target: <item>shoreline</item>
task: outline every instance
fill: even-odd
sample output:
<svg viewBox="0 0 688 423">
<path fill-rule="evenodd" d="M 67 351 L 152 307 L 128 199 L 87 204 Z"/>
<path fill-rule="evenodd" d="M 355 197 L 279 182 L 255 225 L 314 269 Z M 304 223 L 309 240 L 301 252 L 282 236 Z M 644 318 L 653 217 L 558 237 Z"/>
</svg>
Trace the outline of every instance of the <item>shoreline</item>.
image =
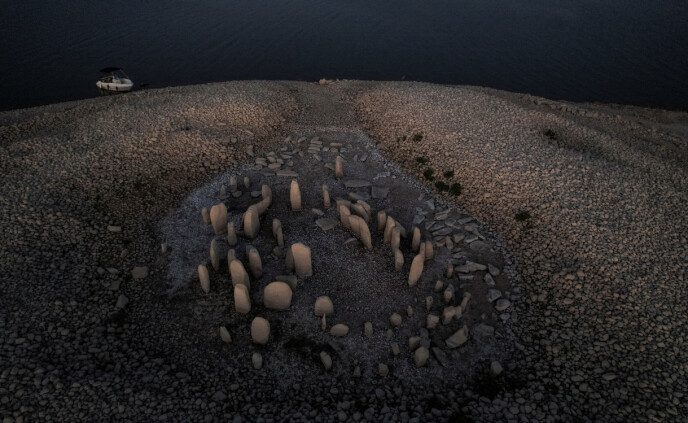
<svg viewBox="0 0 688 423">
<path fill-rule="evenodd" d="M 336 81 L 326 84 L 284 81 L 242 81 L 156 89 L 0 113 L 0 170 L 5 182 L 0 190 L 0 259 L 3 263 L 0 329 L 9 335 L 0 345 L 4 359 L 0 364 L 0 416 L 92 420 L 105 414 L 124 419 L 145 415 L 149 419 L 168 413 L 193 420 L 242 418 L 328 418 L 448 420 L 459 418 L 487 421 L 518 419 L 522 415 L 539 420 L 678 420 L 688 414 L 688 406 L 678 393 L 687 391 L 682 364 L 688 361 L 683 314 L 688 267 L 685 260 L 688 196 L 688 113 L 624 106 L 562 102 L 486 88 L 407 82 Z M 502 289 L 514 306 L 494 316 L 518 339 L 500 377 L 489 378 L 489 362 L 463 385 L 450 388 L 437 384 L 420 393 L 410 385 L 407 373 L 352 384 L 347 374 L 337 373 L 275 397 L 268 377 L 223 360 L 216 334 L 198 317 L 208 304 L 192 283 L 178 299 L 166 297 L 168 257 L 160 255 L 159 223 L 191 194 L 230 169 L 255 165 L 256 158 L 297 148 L 286 141 L 291 133 L 321 134 L 359 133 L 374 142 L 382 157 L 448 202 L 484 223 L 515 259 L 517 274 Z M 131 276 L 131 268 L 146 265 L 150 274 L 141 281 Z M 130 303 L 123 312 L 114 307 L 124 293 Z M 461 195 L 451 196 L 445 187 L 460 183 Z M 224 311 L 222 297 L 209 302 Z M 363 170 L 369 164 L 346 157 Z M 95 402 L 93 392 L 110 401 Z M 309 202 L 317 194 L 304 191 Z M 517 221 L 520 211 L 530 216 Z"/>
</svg>

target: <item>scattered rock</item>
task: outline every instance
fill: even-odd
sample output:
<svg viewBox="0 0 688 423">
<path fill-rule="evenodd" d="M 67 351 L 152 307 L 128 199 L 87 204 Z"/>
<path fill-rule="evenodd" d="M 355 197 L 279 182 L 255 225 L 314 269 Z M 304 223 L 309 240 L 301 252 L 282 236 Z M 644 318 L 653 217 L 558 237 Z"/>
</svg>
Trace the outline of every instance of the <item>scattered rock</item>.
<svg viewBox="0 0 688 423">
<path fill-rule="evenodd" d="M 468 339 L 468 329 L 465 325 L 458 330 L 451 336 L 445 340 L 447 347 L 452 349 L 460 346 L 466 343 Z"/>
</svg>

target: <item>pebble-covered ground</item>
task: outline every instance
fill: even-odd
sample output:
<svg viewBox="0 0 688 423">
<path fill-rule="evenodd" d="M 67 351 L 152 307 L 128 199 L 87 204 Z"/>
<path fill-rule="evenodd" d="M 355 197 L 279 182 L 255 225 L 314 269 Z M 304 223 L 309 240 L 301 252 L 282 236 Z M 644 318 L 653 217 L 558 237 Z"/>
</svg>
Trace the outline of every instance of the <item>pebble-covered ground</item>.
<svg viewBox="0 0 688 423">
<path fill-rule="evenodd" d="M 0 287 L 0 416 L 6 421 L 364 421 L 680 421 L 686 419 L 686 297 L 687 115 L 613 106 L 570 104 L 482 89 L 403 83 L 351 82 L 329 84 L 242 82 L 148 91 L 0 114 Z M 264 182 L 274 185 L 275 201 L 263 219 L 261 234 L 254 242 L 264 260 L 267 277 L 252 281 L 253 313 L 265 316 L 276 328 L 266 346 L 251 345 L 247 327 L 250 319 L 236 316 L 224 260 L 219 272 L 211 268 L 211 293 L 203 293 L 193 270 L 214 234 L 201 222 L 199 209 L 225 199 L 236 222 Z M 323 229 L 339 218 L 335 211 L 318 207 L 321 179 L 332 187 L 333 197 L 364 198 L 376 209 L 386 209 L 408 230 L 416 223 L 435 242 L 437 256 L 417 287 L 403 286 L 412 254 L 403 246 L 407 262 L 399 279 L 372 217 L 373 251 L 368 252 L 340 226 Z M 289 312 L 273 312 L 261 308 L 261 287 L 283 269 L 268 229 L 273 216 L 282 219 L 286 243 L 301 241 L 313 247 L 314 277 L 298 280 Z M 424 298 L 430 290 L 439 303 L 445 291 L 432 289 L 447 260 L 454 260 L 456 275 L 443 281 L 455 287 L 454 306 L 469 292 L 474 293 L 465 316 L 423 333 Z M 328 324 L 349 323 L 351 333 L 341 339 L 322 332 L 312 310 L 315 295 L 331 295 L 336 310 Z M 229 174 L 251 177 L 252 187 L 236 197 L 218 192 Z M 424 368 L 415 367 L 406 337 L 417 333 L 431 353 Z M 296 214 L 288 209 L 287 185 L 297 173 L 306 210 Z M 459 348 L 448 348 L 444 336 L 466 324 L 468 337 Z M 336 180 L 328 166 L 336 153 L 345 157 L 346 179 Z M 387 338 L 385 316 L 396 310 L 404 323 Z M 375 321 L 372 339 L 362 334 L 361 321 Z M 318 360 L 323 350 L 333 359 L 329 370 Z M 227 326 L 233 341 L 222 342 L 219 325 Z M 371 185 L 346 186 L 350 176 Z M 246 240 L 241 238 L 237 254 L 242 261 Z M 390 374 L 382 376 L 378 363 L 386 363 Z"/>
<path fill-rule="evenodd" d="M 476 398 L 465 411 L 480 421 L 543 421 L 548 419 L 610 421 L 685 421 L 688 417 L 686 287 L 688 263 L 688 118 L 687 114 L 621 107 L 563 103 L 527 96 L 476 88 L 394 83 L 378 85 L 358 98 L 358 108 L 369 130 L 386 154 L 423 179 L 432 168 L 435 183 L 443 181 L 442 172 L 453 171 L 452 181 L 462 184 L 459 202 L 503 236 L 517 260 L 525 300 L 516 304 L 514 329 L 521 340 L 522 359 L 516 372 L 523 383 Z"/>
</svg>

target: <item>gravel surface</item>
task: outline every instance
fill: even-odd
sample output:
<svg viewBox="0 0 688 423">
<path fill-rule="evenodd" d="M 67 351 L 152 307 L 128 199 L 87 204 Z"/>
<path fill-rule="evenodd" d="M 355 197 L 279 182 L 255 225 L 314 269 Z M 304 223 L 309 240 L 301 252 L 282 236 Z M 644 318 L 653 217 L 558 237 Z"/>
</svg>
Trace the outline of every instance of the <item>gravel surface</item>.
<svg viewBox="0 0 688 423">
<path fill-rule="evenodd" d="M 450 169 L 464 190 L 458 200 L 470 212 L 487 223 L 504 238 L 517 260 L 525 300 L 516 302 L 517 319 L 514 325 L 524 355 L 517 372 L 523 383 L 481 398 L 464 409 L 480 421 L 526 420 L 683 421 L 688 417 L 686 376 L 688 359 L 686 339 L 686 270 L 688 266 L 688 183 L 687 114 L 616 106 L 561 103 L 539 98 L 470 87 L 444 87 L 420 84 L 391 83 L 373 87 L 358 98 L 358 109 L 369 130 L 387 156 L 421 177 L 429 166 L 438 174 Z M 515 218 L 519 210 L 531 216 L 521 222 Z"/>
<path fill-rule="evenodd" d="M 686 278 L 686 115 L 618 106 L 570 104 L 484 89 L 416 84 L 343 81 L 329 84 L 240 82 L 146 91 L 0 114 L 0 287 L 0 416 L 6 421 L 284 421 L 460 421 L 683 420 L 686 416 L 685 282 Z M 201 209 L 223 201 L 238 229 L 245 207 L 258 201 L 261 183 L 270 184 L 275 197 L 252 244 L 261 254 L 264 276 L 251 279 L 252 311 L 244 317 L 235 313 L 226 260 L 227 240 L 201 221 Z M 269 229 L 275 216 L 283 222 L 285 245 L 303 241 L 313 253 L 313 277 L 299 278 L 289 310 L 278 312 L 262 307 L 262 288 L 286 270 Z M 409 231 L 415 223 L 434 241 L 436 257 L 428 261 L 420 283 L 410 289 L 405 282 L 413 255 L 402 238 L 405 267 L 398 273 L 376 227 L 376 210 L 385 210 Z M 328 183 L 333 199 L 361 195 L 372 207 L 373 250 L 369 252 L 340 225 L 322 230 L 316 219 L 339 219 L 335 210 L 322 208 L 320 186 Z M 425 332 L 425 296 L 434 296 L 433 313 L 441 313 L 444 290 L 434 290 L 438 278 L 455 291 L 450 305 L 458 305 L 467 291 L 472 296 L 463 316 Z M 322 331 L 312 306 L 319 295 L 330 295 L 335 307 L 325 329 L 342 322 L 350 327 L 348 336 L 334 337 Z M 254 316 L 266 317 L 273 332 L 264 347 L 250 343 L 249 326 Z M 299 180 L 304 207 L 299 213 L 289 209 L 288 187 L 292 178 Z M 194 269 L 204 263 L 210 271 L 210 293 L 203 293 Z M 220 249 L 220 271 L 213 270 L 207 252 L 213 238 Z M 345 177 L 338 181 L 330 167 L 338 153 L 344 157 Z M 240 234 L 236 254 L 246 267 L 247 239 Z M 449 350 L 446 337 L 459 330 L 449 343 L 463 342 L 461 328 L 466 328 L 467 343 Z M 402 316 L 402 325 L 386 334 L 393 312 Z M 231 195 L 228 176 L 237 175 L 241 194 Z M 416 334 L 422 347 L 413 354 L 407 341 Z M 443 276 L 447 260 L 454 261 L 454 276 Z M 373 322 L 373 337 L 363 334 L 366 321 Z M 243 188 L 243 176 L 250 176 L 251 188 Z M 232 339 L 219 336 L 223 325 Z"/>
</svg>

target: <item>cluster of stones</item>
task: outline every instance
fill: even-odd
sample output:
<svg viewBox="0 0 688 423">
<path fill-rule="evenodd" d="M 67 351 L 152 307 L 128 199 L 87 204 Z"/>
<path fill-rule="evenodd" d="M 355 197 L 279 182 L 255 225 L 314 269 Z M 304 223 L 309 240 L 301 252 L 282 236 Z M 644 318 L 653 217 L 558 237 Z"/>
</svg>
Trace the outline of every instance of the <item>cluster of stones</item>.
<svg viewBox="0 0 688 423">
<path fill-rule="evenodd" d="M 251 288 L 251 278 L 258 281 L 263 275 L 263 266 L 260 254 L 254 246 L 246 244 L 247 271 L 244 263 L 238 259 L 234 248 L 241 237 L 250 241 L 258 237 L 261 227 L 261 218 L 272 204 L 273 196 L 271 188 L 264 184 L 261 188 L 259 201 L 249 206 L 241 217 L 241 227 L 237 228 L 233 222 L 228 222 L 227 206 L 223 202 L 213 205 L 208 212 L 206 207 L 200 212 L 205 223 L 211 225 L 216 235 L 226 235 L 230 248 L 227 254 L 228 274 L 233 287 L 234 311 L 239 314 L 250 314 L 252 309 Z M 286 310 L 290 307 L 294 290 L 297 286 L 289 275 L 282 275 L 266 285 L 263 290 L 263 305 L 266 309 L 278 311 Z M 285 254 L 279 253 L 275 256 L 285 256 L 285 268 L 300 278 L 307 278 L 313 274 L 310 248 L 300 242 L 290 245 Z M 267 344 L 270 337 L 270 325 L 267 319 L 261 316 L 255 316 L 251 323 L 250 334 L 252 342 L 259 345 Z M 220 257 L 217 238 L 213 238 L 210 243 L 209 254 L 210 263 L 215 273 L 220 271 Z M 206 264 L 198 264 L 197 273 L 201 289 L 206 293 L 210 292 L 210 275 Z M 272 222 L 272 234 L 276 242 L 275 251 L 280 251 L 284 246 L 284 239 L 281 222 L 275 218 Z M 293 179 L 290 191 L 290 203 L 293 210 L 300 210 L 301 206 L 300 192 L 297 181 Z M 231 343 L 232 339 L 229 329 L 222 325 L 219 330 L 220 338 L 226 343 Z M 263 360 L 259 352 L 254 352 L 251 362 L 256 369 L 262 368 Z M 231 175 L 229 184 L 231 192 L 236 192 L 236 178 Z M 243 182 L 246 188 L 250 188 L 250 180 L 246 177 Z M 220 194 L 224 193 L 222 185 Z"/>
</svg>

